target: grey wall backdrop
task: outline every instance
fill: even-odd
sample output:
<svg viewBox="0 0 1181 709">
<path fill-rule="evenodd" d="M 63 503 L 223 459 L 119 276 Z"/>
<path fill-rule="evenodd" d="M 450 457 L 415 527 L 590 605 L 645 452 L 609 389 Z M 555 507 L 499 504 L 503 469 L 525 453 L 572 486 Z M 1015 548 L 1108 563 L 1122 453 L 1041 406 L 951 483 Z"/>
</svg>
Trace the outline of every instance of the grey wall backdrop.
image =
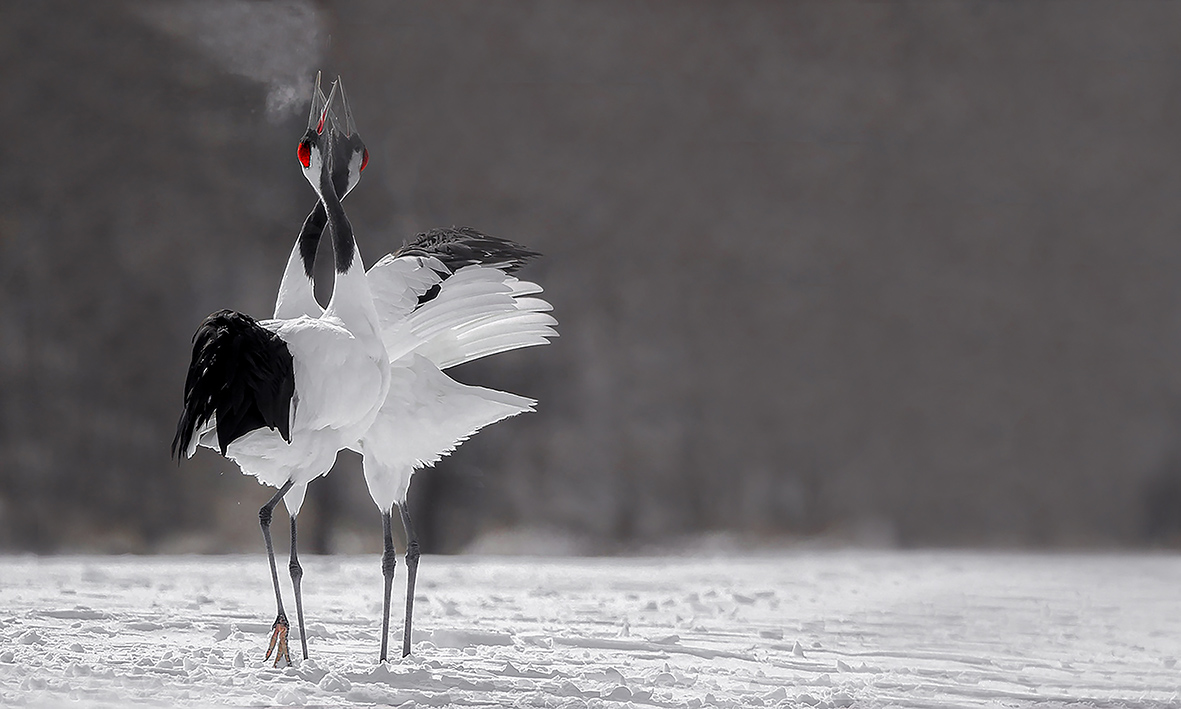
<svg viewBox="0 0 1181 709">
<path fill-rule="evenodd" d="M 368 263 L 429 226 L 463 224 L 522 242 L 546 254 L 524 274 L 545 285 L 563 332 L 556 344 L 465 366 L 456 378 L 540 398 L 539 412 L 492 427 L 415 483 L 412 500 L 434 551 L 535 544 L 547 551 L 613 551 L 723 530 L 742 543 L 804 538 L 911 545 L 1131 546 L 1170 543 L 1181 530 L 1181 199 L 1181 4 L 1130 3 L 273 2 L 3 3 L 0 21 L 0 549 L 17 550 L 190 551 L 257 550 L 257 508 L 270 493 L 207 450 L 179 467 L 167 459 L 193 331 L 204 315 L 223 306 L 268 316 L 289 248 L 314 198 L 294 160 L 315 69 L 343 74 L 372 161 L 346 206 Z M 320 551 L 376 549 L 380 526 L 351 455 L 314 490 L 302 519 Z"/>
</svg>

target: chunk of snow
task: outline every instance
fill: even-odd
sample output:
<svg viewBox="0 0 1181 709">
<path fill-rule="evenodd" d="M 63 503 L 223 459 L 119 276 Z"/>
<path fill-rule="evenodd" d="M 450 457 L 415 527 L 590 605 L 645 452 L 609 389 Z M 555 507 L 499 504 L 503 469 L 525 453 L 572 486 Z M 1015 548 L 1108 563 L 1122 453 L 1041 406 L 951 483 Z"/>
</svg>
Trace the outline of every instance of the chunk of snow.
<svg viewBox="0 0 1181 709">
<path fill-rule="evenodd" d="M 304 705 L 307 701 L 306 695 L 298 689 L 288 687 L 279 690 L 275 696 L 275 704 L 282 705 Z"/>
<path fill-rule="evenodd" d="M 334 672 L 330 672 L 323 677 L 319 682 L 317 686 L 323 691 L 335 693 L 346 693 L 352 688 L 352 684 L 347 678 L 340 674 Z"/>
<path fill-rule="evenodd" d="M 787 698 L 787 691 L 782 687 L 778 687 L 763 695 L 763 700 L 767 702 L 778 702 Z"/>
</svg>

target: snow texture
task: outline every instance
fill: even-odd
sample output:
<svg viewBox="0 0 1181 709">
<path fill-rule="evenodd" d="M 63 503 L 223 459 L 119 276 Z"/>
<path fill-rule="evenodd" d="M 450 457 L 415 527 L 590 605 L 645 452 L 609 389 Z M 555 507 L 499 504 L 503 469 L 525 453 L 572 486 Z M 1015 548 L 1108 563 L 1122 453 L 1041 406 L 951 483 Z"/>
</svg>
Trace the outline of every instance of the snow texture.
<svg viewBox="0 0 1181 709">
<path fill-rule="evenodd" d="M 803 552 L 727 559 L 655 558 L 577 559 L 422 557 L 413 656 L 378 666 L 381 574 L 378 557 L 306 557 L 304 587 L 311 659 L 277 670 L 262 660 L 275 608 L 264 557 L 0 557 L 0 705 L 329 705 L 607 707 L 719 707 L 1180 706 L 1181 560 L 1176 557 L 866 552 Z M 400 647 L 400 617 L 390 643 Z M 293 626 L 291 649 L 299 655 Z"/>
</svg>

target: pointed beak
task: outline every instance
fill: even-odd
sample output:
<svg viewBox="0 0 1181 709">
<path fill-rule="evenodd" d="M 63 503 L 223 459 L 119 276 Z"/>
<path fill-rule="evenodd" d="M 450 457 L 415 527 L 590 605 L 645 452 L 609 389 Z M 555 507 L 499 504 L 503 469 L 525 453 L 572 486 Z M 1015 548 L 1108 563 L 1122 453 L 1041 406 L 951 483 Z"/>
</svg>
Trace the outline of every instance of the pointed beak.
<svg viewBox="0 0 1181 709">
<path fill-rule="evenodd" d="M 355 134 L 357 130 L 343 86 L 342 79 L 338 76 L 335 84 L 339 89 L 341 98 L 341 102 L 344 108 L 345 126 L 345 133 L 346 137 L 350 137 Z"/>
<path fill-rule="evenodd" d="M 308 123 L 308 128 L 313 129 L 317 126 L 319 119 L 322 114 L 327 102 L 321 89 L 321 73 L 317 72 L 315 84 L 311 101 L 311 105 Z"/>
<path fill-rule="evenodd" d="M 311 118 L 309 120 L 309 129 L 316 128 L 319 123 L 320 117 L 326 109 L 327 118 L 334 132 L 339 133 L 343 133 L 339 120 L 327 97 L 325 97 L 320 87 L 318 74 L 315 92 L 317 102 L 313 104 L 313 111 L 317 112 L 314 124 Z"/>
<path fill-rule="evenodd" d="M 338 91 L 338 83 L 334 81 L 326 100 L 318 115 L 315 123 L 313 124 L 310 117 L 309 122 L 309 127 L 314 127 L 318 135 L 322 134 L 334 99 Z"/>
</svg>

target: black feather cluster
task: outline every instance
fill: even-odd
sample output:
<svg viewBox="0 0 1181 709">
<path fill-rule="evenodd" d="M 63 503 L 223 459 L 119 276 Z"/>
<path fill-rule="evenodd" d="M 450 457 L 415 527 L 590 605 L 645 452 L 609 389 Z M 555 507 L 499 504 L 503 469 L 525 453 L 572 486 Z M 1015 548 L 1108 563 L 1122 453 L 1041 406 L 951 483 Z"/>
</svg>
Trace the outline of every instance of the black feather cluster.
<svg viewBox="0 0 1181 709">
<path fill-rule="evenodd" d="M 499 268 L 509 273 L 513 273 L 539 254 L 509 240 L 484 234 L 470 227 L 453 227 L 436 228 L 416 235 L 414 239 L 395 252 L 393 256 L 432 256 L 438 259 L 453 272 L 465 266 L 477 264 Z"/>
<path fill-rule="evenodd" d="M 264 427 L 276 429 L 285 440 L 290 441 L 289 418 L 290 405 L 295 389 L 293 360 L 286 343 L 277 335 L 262 327 L 252 317 L 230 310 L 220 310 L 206 318 L 195 332 L 192 360 L 186 379 L 183 410 L 172 446 L 173 456 L 188 449 L 194 434 L 215 414 L 218 439 L 223 456 L 231 442 L 251 431 Z"/>
</svg>

